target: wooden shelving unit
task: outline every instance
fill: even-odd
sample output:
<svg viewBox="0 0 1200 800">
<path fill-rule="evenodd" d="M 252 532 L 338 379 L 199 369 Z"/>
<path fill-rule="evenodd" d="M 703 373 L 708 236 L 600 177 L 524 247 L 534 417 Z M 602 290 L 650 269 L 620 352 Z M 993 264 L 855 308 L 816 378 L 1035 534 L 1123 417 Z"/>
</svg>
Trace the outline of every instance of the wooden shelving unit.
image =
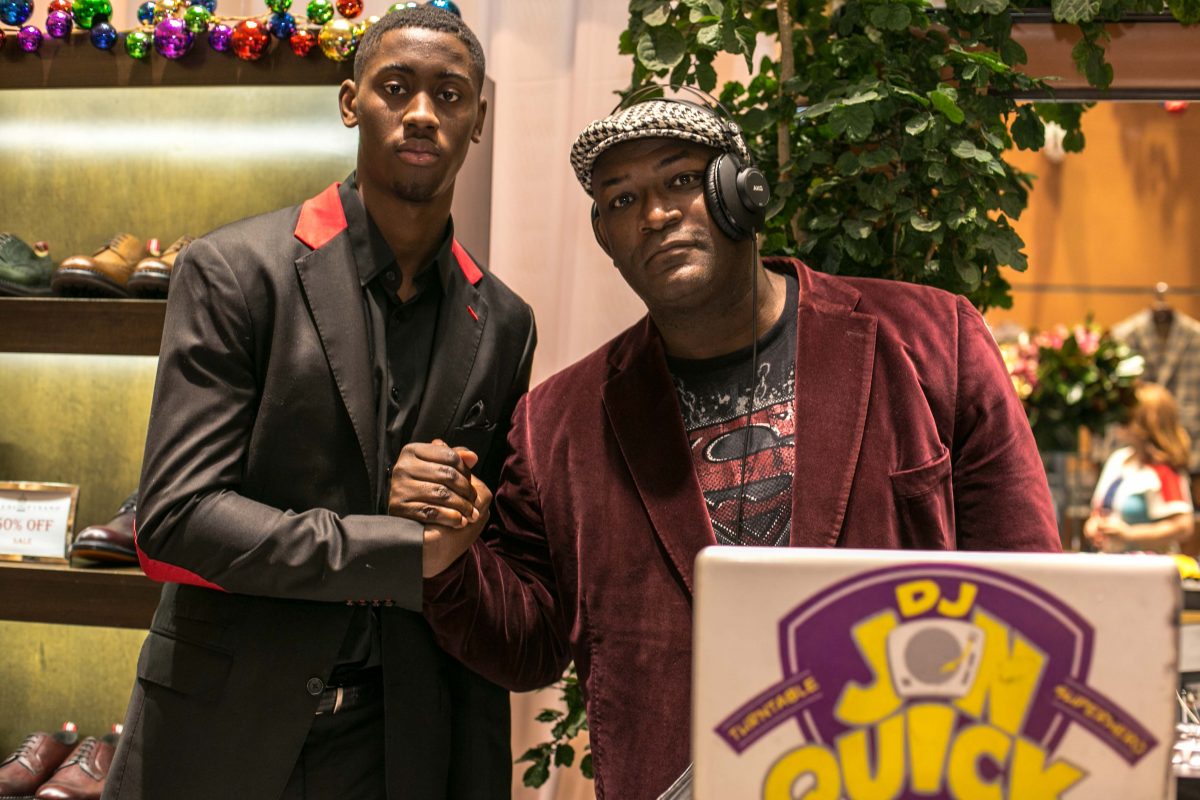
<svg viewBox="0 0 1200 800">
<path fill-rule="evenodd" d="M 76 31 L 67 41 L 46 37 L 38 53 L 28 54 L 20 50 L 15 35 L 8 36 L 0 50 L 0 89 L 67 88 L 118 88 L 122 87 L 252 85 L 283 86 L 336 85 L 353 74 L 351 62 L 332 62 L 315 49 L 305 58 L 298 57 L 284 43 L 274 42 L 268 53 L 258 61 L 248 62 L 238 59 L 232 52 L 218 53 L 209 48 L 203 35 L 185 57 L 173 61 L 154 55 L 144 61 L 128 57 L 120 43 L 110 51 L 101 51 L 91 45 L 87 31 Z"/>
<path fill-rule="evenodd" d="M 159 598 L 161 585 L 150 580 L 136 568 L 76 568 L 60 565 L 0 561 L 0 618 L 15 621 L 143 629 L 148 629 Z"/>
<path fill-rule="evenodd" d="M 126 355 L 158 355 L 166 306 L 165 300 L 117 300 L 50 298 L 0 298 L 0 352 L 21 352 Z"/>
</svg>

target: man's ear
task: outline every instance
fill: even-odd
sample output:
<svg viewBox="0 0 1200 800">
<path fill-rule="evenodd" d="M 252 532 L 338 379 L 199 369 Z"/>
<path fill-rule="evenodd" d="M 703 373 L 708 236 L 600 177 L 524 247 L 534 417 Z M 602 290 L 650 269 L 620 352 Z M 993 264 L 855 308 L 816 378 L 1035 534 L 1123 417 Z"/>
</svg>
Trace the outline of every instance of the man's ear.
<svg viewBox="0 0 1200 800">
<path fill-rule="evenodd" d="M 609 245 L 606 232 L 601 221 L 599 211 L 594 202 L 591 212 L 591 222 L 594 235 L 597 242 L 603 251 L 611 258 L 612 254 Z"/>
<path fill-rule="evenodd" d="M 480 97 L 476 124 L 471 137 L 472 143 L 480 143 L 488 108 L 487 99 Z"/>
<path fill-rule="evenodd" d="M 347 79 L 341 85 L 339 89 L 339 108 L 343 125 L 348 128 L 356 127 L 358 123 L 356 107 L 357 93 L 357 87 L 353 80 Z"/>
</svg>

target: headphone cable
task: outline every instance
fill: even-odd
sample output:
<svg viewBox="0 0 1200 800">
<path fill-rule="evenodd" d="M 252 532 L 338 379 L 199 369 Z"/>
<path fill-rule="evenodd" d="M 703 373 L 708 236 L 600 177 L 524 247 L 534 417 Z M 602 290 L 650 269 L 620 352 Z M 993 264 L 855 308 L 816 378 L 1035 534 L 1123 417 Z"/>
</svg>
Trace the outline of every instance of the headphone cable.
<svg viewBox="0 0 1200 800">
<path fill-rule="evenodd" d="M 743 525 L 746 479 L 746 465 L 749 457 L 751 436 L 758 362 L 758 331 L 757 320 L 758 298 L 758 245 L 757 236 L 752 233 L 751 240 L 753 244 L 751 263 L 751 334 L 752 338 L 751 351 L 752 356 L 746 417 L 745 431 L 743 439 L 743 450 L 740 468 L 740 483 L 738 499 L 737 526 L 737 544 L 744 544 Z"/>
</svg>

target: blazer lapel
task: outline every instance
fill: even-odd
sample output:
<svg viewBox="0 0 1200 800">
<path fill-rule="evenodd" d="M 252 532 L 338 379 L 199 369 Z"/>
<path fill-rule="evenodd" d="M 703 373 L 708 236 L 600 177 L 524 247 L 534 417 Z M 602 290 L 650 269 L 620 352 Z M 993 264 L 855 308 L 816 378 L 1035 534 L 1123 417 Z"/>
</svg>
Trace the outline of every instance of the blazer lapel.
<svg viewBox="0 0 1200 800">
<path fill-rule="evenodd" d="M 874 317 L 853 312 L 859 296 L 853 288 L 801 267 L 798 271 L 801 282 L 796 365 L 795 430 L 796 447 L 791 539 L 792 546 L 833 546 L 837 540 L 843 520 L 863 438 L 872 375 L 877 322 Z"/>
<path fill-rule="evenodd" d="M 603 402 L 611 427 L 657 536 L 689 593 L 693 592 L 693 563 L 701 548 L 716 543 L 702 492 L 696 477 L 674 385 L 671 381 L 660 341 L 648 317 L 643 320 L 639 334 L 630 341 L 627 350 L 629 358 L 603 386 Z"/>
<path fill-rule="evenodd" d="M 458 242 L 453 241 L 452 253 L 459 266 L 450 290 L 444 298 L 439 312 L 429 373 L 413 434 L 413 441 L 428 441 L 445 435 L 449 429 L 460 404 L 486 329 L 489 306 L 476 286 L 484 275 Z"/>
<path fill-rule="evenodd" d="M 321 247 L 296 260 L 295 265 L 334 380 L 348 413 L 365 462 L 371 487 L 376 485 L 378 466 L 376 462 L 377 435 L 376 400 L 371 371 L 369 339 L 362 294 L 349 237 L 343 231 Z"/>
</svg>

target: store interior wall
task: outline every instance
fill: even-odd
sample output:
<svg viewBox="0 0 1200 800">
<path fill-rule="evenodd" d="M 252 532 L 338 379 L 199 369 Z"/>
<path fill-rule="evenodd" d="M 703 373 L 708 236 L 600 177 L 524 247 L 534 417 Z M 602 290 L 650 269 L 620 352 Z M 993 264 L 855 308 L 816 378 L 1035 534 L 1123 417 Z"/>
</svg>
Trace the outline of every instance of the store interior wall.
<svg viewBox="0 0 1200 800">
<path fill-rule="evenodd" d="M 1055 164 L 1042 153 L 1010 152 L 1010 163 L 1037 176 L 1027 209 L 1015 226 L 1025 241 L 1030 267 L 1024 274 L 1006 270 L 1013 285 L 1014 308 L 989 312 L 988 319 L 993 325 L 1011 321 L 1026 329 L 1045 329 L 1056 324 L 1082 322 L 1090 312 L 1098 324 L 1108 327 L 1152 305 L 1155 283 L 1168 283 L 1167 303 L 1177 311 L 1200 319 L 1200 149 L 1200 104 L 1180 114 L 1167 113 L 1160 102 L 1101 102 L 1083 115 L 1086 149 Z M 1083 286 L 1091 291 L 1037 291 L 1038 287 Z"/>
</svg>

